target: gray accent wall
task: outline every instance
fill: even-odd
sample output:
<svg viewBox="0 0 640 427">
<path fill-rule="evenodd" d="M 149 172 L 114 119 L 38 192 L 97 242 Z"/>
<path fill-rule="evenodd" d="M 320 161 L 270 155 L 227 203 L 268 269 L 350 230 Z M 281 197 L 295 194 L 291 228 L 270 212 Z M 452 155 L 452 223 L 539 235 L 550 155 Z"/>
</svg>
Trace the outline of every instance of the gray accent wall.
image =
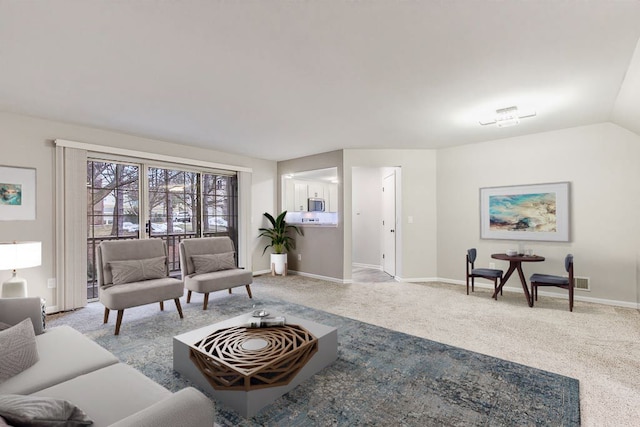
<svg viewBox="0 0 640 427">
<path fill-rule="evenodd" d="M 334 167 L 338 168 L 338 226 L 327 226 L 307 225 L 301 226 L 304 231 L 304 236 L 296 236 L 296 249 L 290 252 L 288 258 L 288 265 L 289 269 L 309 275 L 340 281 L 345 279 L 343 266 L 344 260 L 345 217 L 343 171 L 343 156 L 342 151 L 334 151 L 326 153 L 278 162 L 277 180 L 280 184 L 283 175 L 297 172 Z M 279 184 L 277 207 L 277 214 L 283 210 L 281 185 Z M 299 254 L 302 260 L 297 260 Z M 262 223 L 266 225 L 266 219 Z M 264 257 L 269 257 L 266 253 Z"/>
</svg>

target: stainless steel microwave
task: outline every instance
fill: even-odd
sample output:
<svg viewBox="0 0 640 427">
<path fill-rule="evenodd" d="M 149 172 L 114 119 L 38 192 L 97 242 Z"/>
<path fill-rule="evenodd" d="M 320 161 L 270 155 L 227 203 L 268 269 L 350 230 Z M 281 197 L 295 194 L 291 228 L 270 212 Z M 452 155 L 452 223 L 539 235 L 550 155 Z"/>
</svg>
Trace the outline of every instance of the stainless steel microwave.
<svg viewBox="0 0 640 427">
<path fill-rule="evenodd" d="M 324 212 L 325 210 L 325 203 L 324 199 L 320 198 L 308 198 L 308 211 L 311 212 Z"/>
</svg>

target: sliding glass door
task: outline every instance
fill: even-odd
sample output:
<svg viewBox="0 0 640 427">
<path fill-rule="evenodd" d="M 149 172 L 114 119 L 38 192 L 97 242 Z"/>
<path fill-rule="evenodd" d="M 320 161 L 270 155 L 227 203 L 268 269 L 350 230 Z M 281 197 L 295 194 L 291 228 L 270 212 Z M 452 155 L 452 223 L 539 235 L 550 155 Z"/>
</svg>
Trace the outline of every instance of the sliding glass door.
<svg viewBox="0 0 640 427">
<path fill-rule="evenodd" d="M 228 235 L 233 241 L 237 252 L 238 245 L 238 181 L 236 175 L 226 175 L 205 173 L 202 177 L 203 184 L 202 211 L 202 220 L 203 236 L 207 236 Z"/>
<path fill-rule="evenodd" d="M 140 164 L 93 160 L 88 160 L 87 168 L 88 207 L 87 211 L 88 231 L 88 277 L 87 281 L 88 299 L 98 298 L 97 280 L 95 269 L 95 250 L 100 241 L 145 238 L 160 238 L 167 242 L 169 268 L 172 275 L 179 275 L 179 242 L 187 238 L 213 236 L 228 236 L 233 240 L 237 251 L 238 226 L 238 201 L 237 176 L 232 172 L 191 171 Z"/>
</svg>

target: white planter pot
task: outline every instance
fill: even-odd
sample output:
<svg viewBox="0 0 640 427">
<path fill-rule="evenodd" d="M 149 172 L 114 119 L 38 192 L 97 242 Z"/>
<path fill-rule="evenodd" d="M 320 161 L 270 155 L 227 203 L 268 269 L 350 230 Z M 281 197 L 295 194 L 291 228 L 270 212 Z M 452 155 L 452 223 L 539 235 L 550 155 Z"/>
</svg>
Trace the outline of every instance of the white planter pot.
<svg viewBox="0 0 640 427">
<path fill-rule="evenodd" d="M 287 254 L 271 254 L 271 271 L 273 276 L 277 274 L 287 276 Z"/>
</svg>

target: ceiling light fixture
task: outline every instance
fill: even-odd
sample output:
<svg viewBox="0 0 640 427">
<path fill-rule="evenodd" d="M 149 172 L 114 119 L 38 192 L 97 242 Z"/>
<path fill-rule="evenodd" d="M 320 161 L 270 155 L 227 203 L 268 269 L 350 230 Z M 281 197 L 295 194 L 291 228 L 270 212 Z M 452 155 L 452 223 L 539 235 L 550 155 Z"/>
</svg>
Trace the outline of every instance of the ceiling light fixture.
<svg viewBox="0 0 640 427">
<path fill-rule="evenodd" d="M 520 113 L 515 105 L 511 107 L 509 107 L 496 110 L 496 114 L 494 118 L 486 120 L 480 120 L 479 123 L 484 126 L 485 125 L 496 124 L 497 127 L 507 127 L 516 125 L 520 123 L 520 119 L 530 117 L 536 116 L 536 112 L 534 111 Z"/>
</svg>

